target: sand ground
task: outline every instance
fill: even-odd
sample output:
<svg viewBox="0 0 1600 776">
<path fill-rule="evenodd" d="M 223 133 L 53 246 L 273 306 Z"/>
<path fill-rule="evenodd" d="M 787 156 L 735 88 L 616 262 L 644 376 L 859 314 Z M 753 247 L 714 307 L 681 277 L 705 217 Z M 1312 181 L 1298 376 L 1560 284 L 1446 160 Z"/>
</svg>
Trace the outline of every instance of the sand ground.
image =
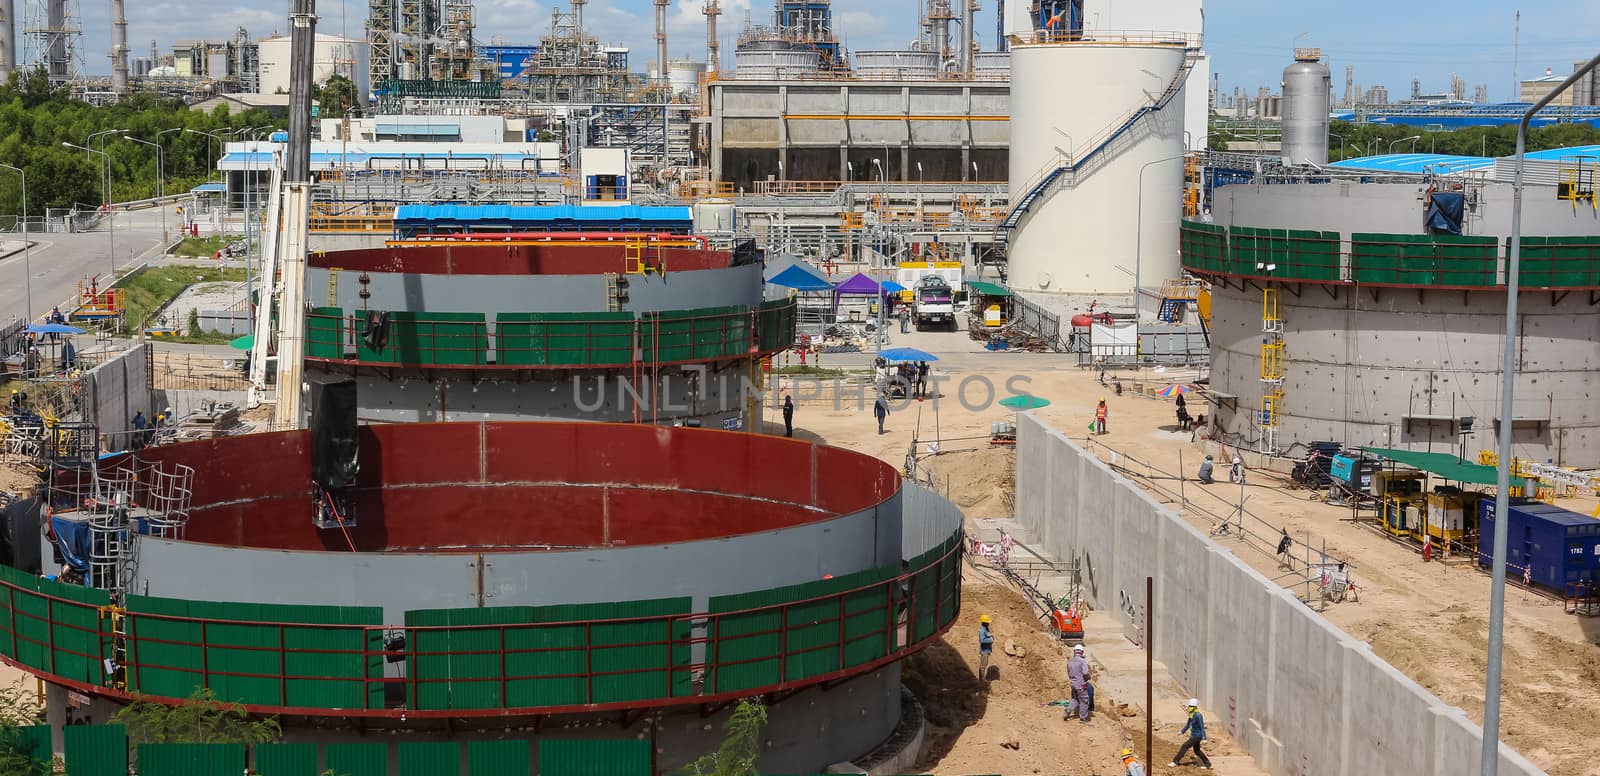
<svg viewBox="0 0 1600 776">
<path fill-rule="evenodd" d="M 987 443 L 991 423 L 1012 419 L 1013 412 L 994 406 L 971 410 L 954 395 L 966 380 L 968 404 L 979 404 L 976 377 L 1000 386 L 1015 375 L 1027 378 L 1027 391 L 1053 402 L 1034 414 L 1081 440 L 1097 399 L 1107 399 L 1110 433 L 1093 439 L 1101 458 L 1135 469 L 1128 456 L 1168 473 L 1178 473 L 1180 455 L 1189 478 L 1203 453 L 1188 433 L 1177 432 L 1171 402 L 1103 388 L 1096 373 L 1059 354 L 987 353 L 960 333 L 896 333 L 894 346 L 910 345 L 940 355 L 935 372 L 948 378 L 940 399 L 897 405 L 880 436 L 868 406 L 858 406 L 853 388 L 836 404 L 832 389 L 780 382 L 797 396 L 796 435 L 865 452 L 901 467 L 915 443 L 920 465 L 934 470 L 936 483 L 963 509 L 972 528 L 1010 515 L 1011 451 Z M 1143 744 L 1143 722 L 1116 727 L 1107 718 L 1080 731 L 1040 704 L 1064 695 L 1064 668 L 1020 594 L 1002 581 L 969 568 L 962 618 L 943 646 L 915 660 L 910 675 L 931 687 L 942 680 L 949 688 L 930 697 L 936 732 L 922 766 L 935 773 L 1111 773 L 1124 732 Z M 1423 563 L 1415 548 L 1392 540 L 1370 525 L 1351 522 L 1348 509 L 1308 500 L 1306 491 L 1289 489 L 1282 478 L 1256 471 L 1245 488 L 1252 532 L 1286 527 L 1296 540 L 1350 563 L 1361 601 L 1327 605 L 1325 616 L 1444 700 L 1481 722 L 1489 590 L 1489 578 L 1465 562 Z M 1567 615 L 1560 602 L 1508 587 L 1502 733 L 1505 740 L 1552 775 L 1600 775 L 1600 619 Z M 1030 633 L 1029 655 L 1052 655 L 1047 665 L 1014 669 L 1020 678 L 994 682 L 985 696 L 969 696 L 977 614 L 995 614 L 1001 634 Z M 1206 514 L 1238 502 L 1238 486 L 1203 485 L 1184 483 L 1185 515 L 1207 529 L 1215 524 Z M 1271 577 L 1280 573 L 1266 540 L 1222 541 Z M 824 366 L 864 367 L 868 356 L 832 356 Z M 1219 773 L 1251 773 L 1248 757 L 1224 765 L 1219 757 Z M 1141 374 L 1150 382 L 1186 379 L 1193 373 L 1174 371 Z M 1157 727 L 1157 754 L 1164 738 L 1175 747 L 1177 725 Z M 1577 512 L 1593 510 L 1593 497 L 1557 502 Z M 1177 481 L 1154 475 L 1157 495 L 1177 490 Z M 1142 664 L 1134 697 L 1112 696 L 1142 706 Z M 1009 737 L 1023 740 L 1018 751 L 998 745 Z M 1218 741 L 1219 752 L 1238 751 L 1231 742 Z M 767 421 L 782 423 L 775 408 L 767 409 Z M 1163 700 L 1156 700 L 1157 722 L 1163 722 Z M 1127 678 L 1119 672 L 1112 684 L 1121 686 Z"/>
</svg>

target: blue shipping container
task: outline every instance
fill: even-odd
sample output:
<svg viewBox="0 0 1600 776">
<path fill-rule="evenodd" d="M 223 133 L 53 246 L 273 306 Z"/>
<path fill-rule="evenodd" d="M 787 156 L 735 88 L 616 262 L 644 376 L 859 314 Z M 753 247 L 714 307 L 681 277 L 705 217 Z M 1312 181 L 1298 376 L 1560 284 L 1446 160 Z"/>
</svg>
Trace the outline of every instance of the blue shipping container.
<svg viewBox="0 0 1600 776">
<path fill-rule="evenodd" d="M 1515 579 L 1527 576 L 1533 583 L 1563 594 L 1570 582 L 1585 582 L 1593 585 L 1600 581 L 1600 520 L 1551 505 L 1524 499 L 1514 499 L 1508 506 L 1507 576 Z M 1490 566 L 1495 524 L 1495 501 L 1491 497 L 1479 501 L 1479 565 Z"/>
</svg>

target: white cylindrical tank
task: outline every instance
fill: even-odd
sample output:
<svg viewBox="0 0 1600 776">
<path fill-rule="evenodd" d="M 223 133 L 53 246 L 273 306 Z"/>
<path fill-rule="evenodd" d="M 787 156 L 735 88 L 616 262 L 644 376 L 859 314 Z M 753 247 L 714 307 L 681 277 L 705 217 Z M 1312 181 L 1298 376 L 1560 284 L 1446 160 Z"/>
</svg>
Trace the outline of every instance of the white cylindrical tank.
<svg viewBox="0 0 1600 776">
<path fill-rule="evenodd" d="M 1047 171 L 1061 165 L 1063 153 L 1078 160 L 1077 172 L 1063 174 L 1035 201 L 1009 236 L 1009 283 L 1013 288 L 1033 292 L 1072 294 L 1129 294 L 1133 289 L 1136 269 L 1142 288 L 1156 287 L 1179 274 L 1178 229 L 1182 211 L 1184 95 L 1180 94 L 1121 133 L 1112 134 L 1125 118 L 1163 93 L 1183 67 L 1186 52 L 1182 45 L 1105 45 L 1090 43 L 1013 44 L 1011 54 L 1009 183 L 1011 204 L 1019 202 Z M 1081 78 L 1062 77 L 1072 73 L 1095 75 Z"/>
<path fill-rule="evenodd" d="M 668 79 L 671 90 L 675 94 L 692 96 L 698 94 L 700 76 L 706 72 L 707 66 L 705 62 L 689 60 L 669 60 Z"/>
<path fill-rule="evenodd" d="M 1315 49 L 1296 51 L 1296 61 L 1283 70 L 1282 91 L 1282 143 L 1281 154 L 1285 164 L 1306 164 L 1325 165 L 1328 161 L 1331 84 L 1329 68 L 1320 61 L 1320 51 Z"/>
<path fill-rule="evenodd" d="M 694 204 L 692 209 L 694 229 L 697 234 L 725 233 L 734 231 L 735 217 L 735 206 L 731 200 L 720 198 L 701 200 Z"/>
</svg>

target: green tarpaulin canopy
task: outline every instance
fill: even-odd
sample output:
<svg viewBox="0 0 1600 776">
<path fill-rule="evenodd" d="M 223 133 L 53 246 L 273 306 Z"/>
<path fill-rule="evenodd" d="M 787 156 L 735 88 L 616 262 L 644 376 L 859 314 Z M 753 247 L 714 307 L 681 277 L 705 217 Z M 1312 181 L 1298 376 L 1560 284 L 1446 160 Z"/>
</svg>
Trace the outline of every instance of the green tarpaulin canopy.
<svg viewBox="0 0 1600 776">
<path fill-rule="evenodd" d="M 1429 473 L 1456 482 L 1493 486 L 1497 484 L 1497 472 L 1495 467 L 1468 462 L 1451 453 L 1431 453 L 1371 447 L 1364 447 L 1364 451 Z M 1510 481 L 1511 487 L 1524 487 L 1522 478 L 1513 476 Z"/>
<path fill-rule="evenodd" d="M 977 281 L 966 281 L 965 284 L 968 290 L 985 296 L 1002 297 L 1009 297 L 1012 295 L 1009 290 L 1001 286 L 987 282 Z"/>
</svg>

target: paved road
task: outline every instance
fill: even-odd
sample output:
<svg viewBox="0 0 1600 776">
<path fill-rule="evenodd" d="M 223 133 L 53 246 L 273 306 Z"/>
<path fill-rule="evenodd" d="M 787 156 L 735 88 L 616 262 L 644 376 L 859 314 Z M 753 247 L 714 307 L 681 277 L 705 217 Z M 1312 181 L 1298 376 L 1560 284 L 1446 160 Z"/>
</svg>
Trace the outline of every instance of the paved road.
<svg viewBox="0 0 1600 776">
<path fill-rule="evenodd" d="M 98 229 L 87 233 L 30 235 L 34 245 L 26 256 L 22 251 L 0 260 L 0 321 L 27 316 L 27 280 L 30 273 L 32 281 L 32 316 L 37 318 L 76 294 L 78 283 L 97 273 L 103 280 L 110 267 L 110 234 L 104 222 Z M 161 240 L 161 215 L 156 209 L 138 212 L 117 214 L 114 237 L 117 267 L 122 268 L 142 260 L 157 251 Z"/>
</svg>

